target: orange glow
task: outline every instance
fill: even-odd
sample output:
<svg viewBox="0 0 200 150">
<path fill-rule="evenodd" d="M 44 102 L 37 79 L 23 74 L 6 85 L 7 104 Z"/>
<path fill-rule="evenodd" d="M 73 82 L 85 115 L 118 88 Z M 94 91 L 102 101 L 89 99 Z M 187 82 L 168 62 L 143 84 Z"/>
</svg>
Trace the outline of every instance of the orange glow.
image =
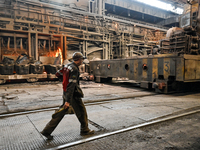
<svg viewBox="0 0 200 150">
<path fill-rule="evenodd" d="M 59 47 L 56 51 L 50 52 L 46 55 L 49 57 L 58 57 L 60 53 L 61 63 L 62 65 L 63 61 L 63 58 L 62 51 Z"/>
<path fill-rule="evenodd" d="M 88 16 L 85 16 L 85 22 L 88 22 Z"/>
<path fill-rule="evenodd" d="M 118 28 L 118 24 L 116 22 L 115 27 L 116 28 Z"/>
<path fill-rule="evenodd" d="M 58 50 L 56 52 L 56 57 L 60 56 L 58 55 L 60 54 L 61 61 L 61 65 L 63 63 L 63 59 L 62 52 L 60 48 L 58 48 Z"/>
</svg>

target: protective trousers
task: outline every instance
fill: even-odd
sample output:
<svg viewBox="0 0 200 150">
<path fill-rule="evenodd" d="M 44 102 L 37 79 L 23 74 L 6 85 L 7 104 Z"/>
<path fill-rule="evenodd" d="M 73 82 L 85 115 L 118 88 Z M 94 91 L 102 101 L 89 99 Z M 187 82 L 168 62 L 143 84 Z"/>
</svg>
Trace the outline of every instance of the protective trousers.
<svg viewBox="0 0 200 150">
<path fill-rule="evenodd" d="M 89 131 L 88 125 L 88 121 L 86 109 L 82 100 L 80 97 L 73 97 L 72 102 L 71 100 L 70 104 L 72 107 L 81 125 L 81 132 L 85 132 Z M 64 111 L 62 112 L 64 113 L 60 113 L 54 118 L 52 118 L 43 130 L 42 132 L 46 134 L 51 134 L 57 126 L 61 120 L 62 120 L 64 116 L 67 111 L 68 110 Z M 64 98 L 64 95 L 63 96 Z"/>
</svg>

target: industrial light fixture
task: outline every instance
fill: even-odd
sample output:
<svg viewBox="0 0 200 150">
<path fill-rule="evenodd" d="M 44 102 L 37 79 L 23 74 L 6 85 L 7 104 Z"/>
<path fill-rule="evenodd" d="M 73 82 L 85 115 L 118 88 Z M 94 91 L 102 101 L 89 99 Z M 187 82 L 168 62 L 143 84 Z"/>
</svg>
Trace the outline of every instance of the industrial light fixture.
<svg viewBox="0 0 200 150">
<path fill-rule="evenodd" d="M 178 14 L 182 14 L 183 13 L 183 9 L 178 7 L 178 8 L 175 9 L 176 6 L 172 6 L 171 4 L 167 3 L 157 0 L 135 0 L 143 3 L 144 3 L 148 5 L 149 5 L 162 9 L 173 12 Z"/>
</svg>

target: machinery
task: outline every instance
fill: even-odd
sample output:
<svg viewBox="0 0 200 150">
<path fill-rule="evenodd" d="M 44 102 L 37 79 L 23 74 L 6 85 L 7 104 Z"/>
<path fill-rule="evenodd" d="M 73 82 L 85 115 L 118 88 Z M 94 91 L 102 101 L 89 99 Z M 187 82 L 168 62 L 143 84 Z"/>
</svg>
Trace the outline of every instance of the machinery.
<svg viewBox="0 0 200 150">
<path fill-rule="evenodd" d="M 135 4 L 137 4 L 137 8 L 144 8 L 144 6 L 135 1 L 131 1 L 132 9 L 127 15 L 126 11 L 131 8 L 125 8 L 130 1 L 120 2 L 96 0 L 95 1 L 85 0 L 77 2 L 78 1 L 54 0 L 0 0 L 0 80 L 0 84 L 13 80 L 24 79 L 28 81 L 36 81 L 39 79 L 50 79 L 55 78 L 54 72 L 64 63 L 64 60 L 69 60 L 75 51 L 81 51 L 90 61 L 94 58 L 105 59 L 122 58 L 126 55 L 131 56 L 136 53 L 134 51 L 143 55 L 149 47 L 148 43 L 142 43 L 144 38 L 149 41 L 156 39 L 160 39 L 165 36 L 165 34 L 168 28 L 160 25 L 156 25 L 155 22 L 145 22 L 131 18 L 131 15 L 137 10 Z M 151 12 L 147 15 L 140 15 L 142 18 L 158 22 L 175 15 L 174 13 L 167 13 L 159 10 L 145 7 L 146 12 Z M 40 60 L 41 64 L 37 64 L 25 62 L 21 63 L 16 63 L 16 61 L 20 55 L 25 55 L 37 62 Z M 58 53 L 63 57 L 61 59 L 63 62 L 54 64 Z M 4 58 L 12 59 L 15 62 L 3 62 Z M 121 17 L 117 12 L 122 11 L 126 17 Z M 141 14 L 144 12 L 139 9 L 137 13 Z M 154 19 L 148 19 L 149 14 Z M 115 7 L 115 3 L 122 7 Z M 157 12 L 158 16 L 153 13 Z M 112 11 L 116 8 L 116 12 Z M 105 11 L 107 8 L 109 11 Z"/>
<path fill-rule="evenodd" d="M 185 8 L 183 15 L 180 18 L 180 28 L 174 28 L 170 29 L 167 33 L 166 39 L 161 40 L 159 48 L 159 53 L 155 53 L 153 49 L 150 54 L 146 55 L 139 56 L 134 56 L 131 58 L 124 59 L 102 60 L 90 61 L 90 68 L 96 82 L 99 82 L 111 80 L 114 77 L 120 77 L 129 78 L 129 80 L 134 80 L 140 83 L 140 86 L 146 88 L 154 88 L 156 92 L 167 93 L 174 91 L 178 91 L 182 88 L 185 83 L 195 83 L 200 81 L 200 41 L 199 43 L 200 37 L 199 35 L 200 31 L 200 23 L 199 0 L 190 0 Z"/>
</svg>

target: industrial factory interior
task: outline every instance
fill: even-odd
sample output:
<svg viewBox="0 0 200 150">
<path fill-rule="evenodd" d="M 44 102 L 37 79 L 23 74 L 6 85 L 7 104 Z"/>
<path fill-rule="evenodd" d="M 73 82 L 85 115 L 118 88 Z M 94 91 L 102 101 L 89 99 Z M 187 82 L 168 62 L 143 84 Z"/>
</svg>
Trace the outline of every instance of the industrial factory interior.
<svg viewBox="0 0 200 150">
<path fill-rule="evenodd" d="M 0 150 L 41 150 L 48 149 L 55 150 L 59 149 L 72 150 L 200 150 L 200 24 L 200 0 L 0 0 L 0 134 Z"/>
</svg>

